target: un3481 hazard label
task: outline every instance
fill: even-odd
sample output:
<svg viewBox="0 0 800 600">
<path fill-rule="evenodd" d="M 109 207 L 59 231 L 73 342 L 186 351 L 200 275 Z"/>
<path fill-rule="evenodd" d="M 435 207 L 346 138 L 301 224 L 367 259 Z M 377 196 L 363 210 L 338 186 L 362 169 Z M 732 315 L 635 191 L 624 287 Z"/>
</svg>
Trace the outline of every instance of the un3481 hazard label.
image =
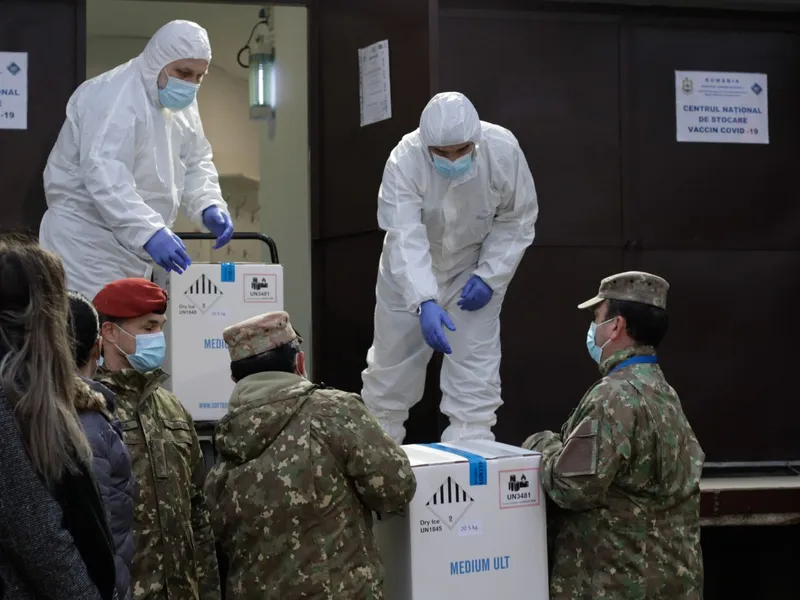
<svg viewBox="0 0 800 600">
<path fill-rule="evenodd" d="M 273 303 L 277 302 L 277 276 L 273 274 L 249 273 L 243 277 L 244 294 L 243 301 L 246 303 Z"/>
<path fill-rule="evenodd" d="M 501 509 L 536 506 L 540 504 L 538 478 L 538 470 L 530 467 L 525 469 L 505 470 L 499 471 L 499 503 Z"/>
</svg>

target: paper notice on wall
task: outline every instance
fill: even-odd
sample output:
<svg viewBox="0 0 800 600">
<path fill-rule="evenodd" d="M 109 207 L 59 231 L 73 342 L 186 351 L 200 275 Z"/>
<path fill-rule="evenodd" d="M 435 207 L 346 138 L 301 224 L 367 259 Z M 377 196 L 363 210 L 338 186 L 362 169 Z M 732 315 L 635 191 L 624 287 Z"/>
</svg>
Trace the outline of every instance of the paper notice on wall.
<svg viewBox="0 0 800 600">
<path fill-rule="evenodd" d="M 677 142 L 690 142 L 756 144 L 769 144 L 767 75 L 756 73 L 681 71 L 675 70 L 675 79 Z"/>
<path fill-rule="evenodd" d="M 27 129 L 28 89 L 28 54 L 23 52 L 0 52 L 0 129 L 14 129 L 23 130 Z"/>
<path fill-rule="evenodd" d="M 388 40 L 384 40 L 358 50 L 359 58 L 360 90 L 360 121 L 362 127 L 381 121 L 390 119 L 392 115 L 389 52 Z"/>
</svg>

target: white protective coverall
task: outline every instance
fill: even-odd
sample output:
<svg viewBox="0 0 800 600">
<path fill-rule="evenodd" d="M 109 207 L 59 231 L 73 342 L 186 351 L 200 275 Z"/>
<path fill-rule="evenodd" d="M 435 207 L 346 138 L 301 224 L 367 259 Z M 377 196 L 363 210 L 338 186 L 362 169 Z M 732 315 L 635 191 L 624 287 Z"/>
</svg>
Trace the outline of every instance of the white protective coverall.
<svg viewBox="0 0 800 600">
<path fill-rule="evenodd" d="M 81 292 L 91 299 L 107 283 L 126 277 L 151 277 L 153 261 L 143 247 L 158 230 L 174 225 L 179 207 L 201 228 L 203 210 L 214 205 L 227 212 L 212 159 L 212 150 L 204 134 L 196 101 L 182 111 L 172 112 L 161 107 L 157 82 L 159 74 L 168 64 L 181 59 L 211 60 L 211 49 L 206 31 L 196 23 L 173 20 L 155 33 L 139 56 L 120 66 L 85 82 L 76 90 L 68 102 L 65 121 L 44 172 L 44 186 L 48 208 L 40 225 L 40 246 L 60 256 L 64 264 L 69 289 Z"/>
<path fill-rule="evenodd" d="M 496 422 L 495 410 L 502 404 L 499 370 L 501 358 L 499 315 L 505 293 L 527 247 L 533 242 L 539 206 L 533 178 L 517 140 L 506 128 L 480 121 L 473 104 L 462 94 L 451 92 L 435 96 L 423 111 L 419 129 L 405 136 L 392 152 L 385 167 L 378 198 L 378 225 L 386 232 L 377 281 L 373 344 L 367 355 L 367 368 L 362 374 L 362 398 L 390 436 L 398 443 L 403 442 L 409 409 L 422 398 L 427 365 L 434 351 L 424 341 L 417 313 L 422 302 L 435 299 L 452 319 L 456 332 L 445 331 L 453 354 L 445 355 L 440 382 L 442 393 L 441 411 L 451 419 L 441 441 L 465 439 L 494 439 L 491 429 Z M 469 141 L 476 143 L 472 169 L 454 181 L 436 173 L 429 147 L 455 145 Z M 489 303 L 478 311 L 468 312 L 456 306 L 465 283 L 475 273 L 495 292 Z"/>
</svg>

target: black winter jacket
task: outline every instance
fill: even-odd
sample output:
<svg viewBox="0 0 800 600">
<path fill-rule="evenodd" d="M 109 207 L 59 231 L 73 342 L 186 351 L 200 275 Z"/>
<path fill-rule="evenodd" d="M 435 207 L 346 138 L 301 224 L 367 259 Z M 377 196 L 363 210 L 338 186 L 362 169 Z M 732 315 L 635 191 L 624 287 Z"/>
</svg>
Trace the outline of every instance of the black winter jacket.
<svg viewBox="0 0 800 600">
<path fill-rule="evenodd" d="M 116 587 L 119 600 L 131 600 L 130 569 L 134 554 L 134 543 L 132 530 L 134 507 L 135 484 L 129 452 L 122 440 L 122 430 L 119 422 L 113 414 L 115 409 L 115 396 L 111 390 L 99 383 L 81 377 L 77 384 L 75 405 L 93 452 L 93 469 L 106 509 L 115 549 Z"/>
<path fill-rule="evenodd" d="M 0 576 L 3 582 L 3 600 L 99 600 L 112 597 L 99 592 L 96 584 L 103 576 L 92 579 L 84 558 L 79 550 L 84 546 L 71 536 L 66 512 L 62 508 L 35 472 L 23 443 L 13 412 L 0 387 L 0 438 L 2 445 L 0 456 Z M 113 585 L 113 562 L 109 549 L 108 564 L 97 571 L 110 571 Z M 87 497 L 75 499 L 86 511 Z M 101 546 L 97 551 L 98 565 L 103 565 Z M 56 493 L 63 497 L 67 493 Z"/>
</svg>

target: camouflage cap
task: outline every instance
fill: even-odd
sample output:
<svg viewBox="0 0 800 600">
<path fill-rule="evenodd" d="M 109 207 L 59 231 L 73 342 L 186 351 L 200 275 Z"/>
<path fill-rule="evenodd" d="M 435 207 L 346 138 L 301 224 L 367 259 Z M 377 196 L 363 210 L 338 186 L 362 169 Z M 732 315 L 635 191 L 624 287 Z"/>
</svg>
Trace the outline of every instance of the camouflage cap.
<svg viewBox="0 0 800 600">
<path fill-rule="evenodd" d="M 648 304 L 659 308 L 666 309 L 667 293 L 669 285 L 665 279 L 649 273 L 638 271 L 630 271 L 617 274 L 604 278 L 601 282 L 597 296 L 579 305 L 578 309 L 585 309 L 593 307 L 607 299 L 621 300 Z"/>
<path fill-rule="evenodd" d="M 280 311 L 263 314 L 246 320 L 229 327 L 223 331 L 223 338 L 228 348 L 230 356 L 232 362 L 260 354 L 276 348 L 294 340 L 303 341 L 295 332 L 290 322 L 288 313 Z"/>
</svg>

